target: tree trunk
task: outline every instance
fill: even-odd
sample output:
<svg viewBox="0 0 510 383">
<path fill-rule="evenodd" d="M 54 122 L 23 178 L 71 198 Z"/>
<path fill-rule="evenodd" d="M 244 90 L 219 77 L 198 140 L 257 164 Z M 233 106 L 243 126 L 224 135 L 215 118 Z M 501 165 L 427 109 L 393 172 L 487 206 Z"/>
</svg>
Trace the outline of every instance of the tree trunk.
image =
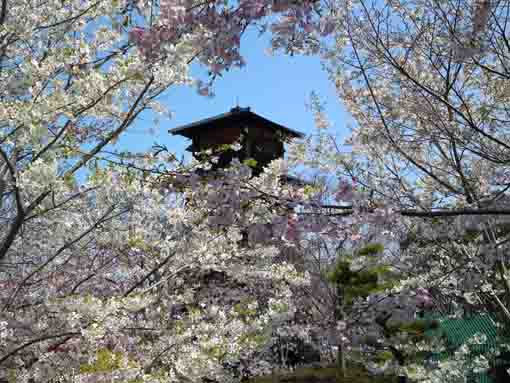
<svg viewBox="0 0 510 383">
<path fill-rule="evenodd" d="M 279 378 L 279 369 L 277 367 L 273 367 L 271 371 L 271 373 L 272 383 L 279 383 L 280 379 Z"/>
<path fill-rule="evenodd" d="M 343 341 L 342 342 L 343 335 L 339 333 L 339 339 L 337 342 L 337 382 L 343 381 L 346 376 L 346 370 L 345 351 Z M 344 321 L 343 304 L 343 289 L 340 283 L 337 283 L 336 293 L 335 321 Z M 337 329 L 338 333 L 341 331 Z"/>
</svg>

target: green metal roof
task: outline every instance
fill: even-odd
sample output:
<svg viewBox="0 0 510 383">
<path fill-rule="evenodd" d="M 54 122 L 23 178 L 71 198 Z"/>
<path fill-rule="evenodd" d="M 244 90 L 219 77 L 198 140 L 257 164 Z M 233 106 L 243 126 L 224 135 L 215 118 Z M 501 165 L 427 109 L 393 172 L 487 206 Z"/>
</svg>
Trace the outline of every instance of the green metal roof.
<svg viewBox="0 0 510 383">
<path fill-rule="evenodd" d="M 492 318 L 486 314 L 481 314 L 462 318 L 447 318 L 443 319 L 437 318 L 439 321 L 439 328 L 432 330 L 427 330 L 426 335 L 431 336 L 445 336 L 448 348 L 456 349 L 462 345 L 468 340 L 478 333 L 483 334 L 487 336 L 487 344 L 497 346 L 497 328 Z"/>
<path fill-rule="evenodd" d="M 501 342 L 497 326 L 492 318 L 487 314 L 477 314 L 460 318 L 447 318 L 431 315 L 425 319 L 438 320 L 439 324 L 438 328 L 426 330 L 425 335 L 429 337 L 435 337 L 439 336 L 444 337 L 446 345 L 446 351 L 434 354 L 431 359 L 438 361 L 447 359 L 452 356 L 454 352 L 471 338 L 477 334 L 482 334 L 486 336 L 486 342 L 482 344 L 474 344 L 469 346 L 470 353 L 468 359 L 471 360 L 480 355 L 488 356 L 489 352 L 496 350 Z M 487 373 L 475 374 L 473 373 L 468 376 L 468 382 L 473 383 L 495 383 Z"/>
</svg>

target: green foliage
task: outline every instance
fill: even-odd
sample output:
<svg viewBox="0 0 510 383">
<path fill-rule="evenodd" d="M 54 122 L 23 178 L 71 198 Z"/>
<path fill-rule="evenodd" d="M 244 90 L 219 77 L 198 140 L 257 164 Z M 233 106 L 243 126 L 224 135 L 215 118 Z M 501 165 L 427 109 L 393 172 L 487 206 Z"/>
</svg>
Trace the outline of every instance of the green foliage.
<svg viewBox="0 0 510 383">
<path fill-rule="evenodd" d="M 270 334 L 265 334 L 260 331 L 256 331 L 258 332 L 253 332 L 244 334 L 240 336 L 240 343 L 244 345 L 248 344 L 253 343 L 259 346 L 266 344 L 270 339 Z"/>
<path fill-rule="evenodd" d="M 283 313 L 287 312 L 289 308 L 287 304 L 283 303 L 275 303 L 271 305 L 271 309 L 275 312 L 279 313 Z"/>
<path fill-rule="evenodd" d="M 76 181 L 75 177 L 71 174 L 68 174 L 63 177 L 64 182 L 69 189 L 73 189 L 76 185 Z"/>
<path fill-rule="evenodd" d="M 384 251 L 384 247 L 382 244 L 378 243 L 373 243 L 375 244 L 369 244 L 357 251 L 357 255 L 360 256 L 373 256 L 381 253 Z"/>
<path fill-rule="evenodd" d="M 363 268 L 362 270 L 356 271 L 351 270 L 351 263 L 353 258 L 358 257 L 374 258 L 379 254 L 384 251 L 384 246 L 378 243 L 374 243 L 365 246 L 352 255 L 344 254 L 340 256 L 333 269 L 325 275 L 326 279 L 330 282 L 338 285 L 342 288 L 344 303 L 351 304 L 354 299 L 360 297 L 366 297 L 370 295 L 393 287 L 395 283 L 392 273 L 389 267 L 384 265 L 377 265 Z"/>
<path fill-rule="evenodd" d="M 15 383 L 17 380 L 17 370 L 15 369 L 7 369 L 7 382 L 10 383 Z"/>
<path fill-rule="evenodd" d="M 350 271 L 350 262 L 346 261 L 341 261 L 341 260 L 336 263 L 334 270 L 328 273 L 327 276 L 328 281 L 338 284 L 346 284 L 350 279 L 353 272 Z"/>
<path fill-rule="evenodd" d="M 234 312 L 236 312 L 242 319 L 247 320 L 251 317 L 256 316 L 257 312 L 256 308 L 249 308 L 250 301 L 246 301 L 245 302 L 241 302 L 234 305 L 233 308 Z"/>
<path fill-rule="evenodd" d="M 423 320 L 416 320 L 409 322 L 398 322 L 396 323 L 388 322 L 385 330 L 388 336 L 396 335 L 398 333 L 405 333 L 411 336 L 417 340 L 421 340 L 424 336 L 426 331 L 429 327 L 428 322 Z"/>
<path fill-rule="evenodd" d="M 257 166 L 258 162 L 254 159 L 252 158 L 248 158 L 243 161 L 243 164 L 252 168 L 255 168 Z"/>
<path fill-rule="evenodd" d="M 437 321 L 425 320 L 420 319 L 408 322 L 391 322 L 391 319 L 387 324 L 385 330 L 385 336 L 393 336 L 399 334 L 405 334 L 410 337 L 411 341 L 417 342 L 425 340 L 429 338 L 426 331 L 437 327 Z M 415 359 L 419 359 L 421 357 L 416 353 L 414 356 Z"/>
<path fill-rule="evenodd" d="M 80 373 L 88 373 L 109 372 L 113 371 L 117 369 L 121 368 L 123 356 L 121 352 L 113 352 L 107 349 L 103 349 L 98 351 L 96 355 L 96 359 L 95 363 L 91 364 L 85 364 L 80 366 Z"/>
<path fill-rule="evenodd" d="M 412 363 L 416 363 L 423 364 L 423 363 L 426 359 L 430 357 L 430 351 L 418 351 L 413 353 L 407 354 L 407 360 Z"/>
<path fill-rule="evenodd" d="M 348 366 L 345 372 L 345 377 L 338 375 L 338 370 L 336 367 L 314 368 L 297 368 L 295 371 L 281 374 L 279 378 L 280 382 L 311 383 L 317 382 L 330 383 L 387 383 L 394 383 L 394 377 L 388 376 L 375 376 L 370 374 L 362 367 L 358 365 L 348 365 Z M 273 383 L 274 381 L 272 375 L 253 378 L 247 381 L 250 383 Z"/>
<path fill-rule="evenodd" d="M 187 306 L 189 318 L 196 321 L 197 320 L 198 320 L 202 317 L 203 313 L 203 310 L 199 307 L 195 305 L 190 305 L 188 306 Z"/>
<path fill-rule="evenodd" d="M 221 345 L 217 345 L 217 346 L 210 347 L 210 348 L 206 350 L 206 354 L 212 358 L 213 358 L 219 361 L 222 361 L 224 357 L 225 357 L 227 353 L 227 349 L 226 347 Z"/>
<path fill-rule="evenodd" d="M 232 144 L 220 144 L 215 146 L 214 149 L 215 152 L 225 152 L 231 150 L 233 146 Z"/>
<path fill-rule="evenodd" d="M 378 287 L 377 283 L 373 283 L 369 284 L 366 284 L 362 286 L 352 286 L 345 289 L 345 295 L 344 300 L 345 298 L 346 303 L 351 304 L 354 299 L 360 297 L 366 297 L 373 293 L 380 291 L 379 287 Z"/>
<path fill-rule="evenodd" d="M 409 322 L 402 324 L 399 326 L 399 330 L 404 332 L 420 334 L 423 334 L 428 327 L 428 325 L 426 321 L 422 320 L 418 320 L 410 322 Z"/>
<path fill-rule="evenodd" d="M 184 334 L 186 328 L 183 320 L 178 320 L 174 321 L 174 328 L 176 335 L 180 335 Z"/>
<path fill-rule="evenodd" d="M 385 363 L 385 362 L 393 359 L 393 354 L 389 351 L 384 350 L 386 351 L 377 352 L 375 355 L 375 362 L 378 363 Z"/>
<path fill-rule="evenodd" d="M 308 196 L 310 196 L 318 192 L 319 188 L 317 186 L 313 185 L 305 185 L 303 190 L 305 195 Z"/>
<path fill-rule="evenodd" d="M 144 239 L 140 236 L 135 234 L 129 237 L 127 242 L 127 246 L 130 248 L 137 248 L 143 250 L 148 250 L 148 248 L 147 244 Z"/>
</svg>

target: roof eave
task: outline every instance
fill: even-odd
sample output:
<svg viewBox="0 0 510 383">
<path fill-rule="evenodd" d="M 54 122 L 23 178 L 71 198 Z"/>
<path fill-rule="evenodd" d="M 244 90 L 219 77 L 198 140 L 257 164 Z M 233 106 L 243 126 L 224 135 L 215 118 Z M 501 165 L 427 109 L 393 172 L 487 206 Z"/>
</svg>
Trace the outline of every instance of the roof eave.
<svg viewBox="0 0 510 383">
<path fill-rule="evenodd" d="M 192 132 L 194 129 L 198 129 L 219 120 L 229 118 L 235 116 L 241 116 L 245 115 L 247 117 L 263 120 L 269 126 L 276 130 L 282 131 L 293 138 L 304 138 L 305 136 L 303 133 L 296 131 L 276 123 L 254 113 L 247 108 L 239 111 L 232 112 L 232 111 L 209 118 L 203 119 L 199 121 L 192 123 L 184 125 L 168 130 L 169 133 L 173 135 L 180 135 L 184 136 L 188 138 L 192 138 L 193 134 Z"/>
</svg>

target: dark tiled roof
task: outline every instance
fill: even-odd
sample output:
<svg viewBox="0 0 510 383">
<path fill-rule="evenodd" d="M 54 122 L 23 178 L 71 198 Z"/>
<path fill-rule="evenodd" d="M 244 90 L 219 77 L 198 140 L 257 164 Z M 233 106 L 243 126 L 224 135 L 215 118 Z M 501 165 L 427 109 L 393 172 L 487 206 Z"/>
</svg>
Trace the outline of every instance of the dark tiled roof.
<svg viewBox="0 0 510 383">
<path fill-rule="evenodd" d="M 250 111 L 250 108 L 244 108 L 236 107 L 225 113 L 212 117 L 204 119 L 169 130 L 169 133 L 176 135 L 180 135 L 191 138 L 196 131 L 204 128 L 208 128 L 214 125 L 221 124 L 233 123 L 241 121 L 252 121 L 261 123 L 274 130 L 283 132 L 284 134 L 293 138 L 303 138 L 304 134 L 300 132 L 290 129 L 284 126 L 271 121 L 255 113 Z"/>
</svg>

